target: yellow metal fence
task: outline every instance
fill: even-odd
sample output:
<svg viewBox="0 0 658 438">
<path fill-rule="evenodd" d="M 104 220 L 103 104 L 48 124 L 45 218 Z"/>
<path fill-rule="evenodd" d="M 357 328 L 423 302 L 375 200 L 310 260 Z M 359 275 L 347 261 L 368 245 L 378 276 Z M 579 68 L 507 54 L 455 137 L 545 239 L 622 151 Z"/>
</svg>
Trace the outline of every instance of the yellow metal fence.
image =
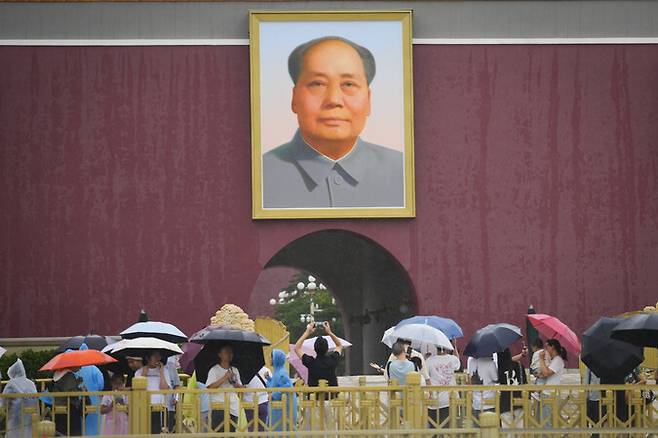
<svg viewBox="0 0 658 438">
<path fill-rule="evenodd" d="M 206 436 L 258 437 L 263 436 L 437 436 L 528 436 L 549 435 L 590 436 L 595 433 L 611 436 L 621 433 L 632 433 L 638 436 L 655 436 L 658 430 L 658 404 L 647 397 L 651 391 L 658 393 L 658 385 L 647 385 L 469 386 L 465 385 L 437 387 L 420 386 L 420 375 L 413 373 L 405 385 L 338 387 L 305 387 L 259 390 L 186 390 L 147 391 L 145 378 L 133 378 L 133 389 L 120 392 L 88 392 L 1 396 L 0 434 L 12 438 L 41 438 L 55 435 L 89 434 L 89 421 L 95 422 L 101 434 L 116 434 L 117 430 L 136 436 L 145 436 L 165 432 L 185 434 L 188 438 Z M 96 398 L 116 401 L 110 414 L 92 401 Z M 257 392 L 267 393 L 268 407 L 258 406 Z M 120 421 L 126 428 L 118 427 Z"/>
</svg>

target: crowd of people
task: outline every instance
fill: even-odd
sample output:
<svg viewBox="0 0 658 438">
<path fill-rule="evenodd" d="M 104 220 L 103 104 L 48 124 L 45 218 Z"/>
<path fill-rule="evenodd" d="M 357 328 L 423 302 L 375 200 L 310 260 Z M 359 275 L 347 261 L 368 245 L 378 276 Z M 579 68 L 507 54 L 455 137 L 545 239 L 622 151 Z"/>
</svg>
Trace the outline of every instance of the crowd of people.
<svg viewBox="0 0 658 438">
<path fill-rule="evenodd" d="M 113 373 L 95 366 L 59 370 L 55 372 L 45 394 L 38 394 L 45 405 L 69 407 L 63 412 L 56 410 L 53 417 L 58 435 L 120 435 L 129 433 L 126 389 L 130 387 L 135 377 L 144 377 L 149 394 L 150 404 L 165 407 L 166 415 L 160 409 L 151 411 L 151 434 L 174 431 L 179 399 L 177 394 L 163 394 L 156 391 L 180 388 L 181 384 L 176 356 L 164 358 L 158 350 L 151 350 L 144 356 L 125 356 L 127 372 L 117 370 Z M 409 339 L 398 339 L 392 344 L 390 356 L 384 366 L 370 364 L 392 384 L 405 385 L 411 373 L 418 373 L 424 386 L 432 387 L 432 403 L 428 404 L 429 428 L 449 427 L 451 392 L 436 388 L 457 386 L 456 373 L 462 370 L 467 373 L 471 385 L 495 385 L 518 386 L 530 383 L 552 386 L 562 384 L 568 353 L 557 339 L 542 340 L 537 336 L 528 348 L 524 345 L 519 354 L 512 354 L 509 348 L 483 357 L 467 357 L 463 368 L 458 349 L 427 344 L 416 350 Z M 295 393 L 275 390 L 295 386 L 288 372 L 286 352 L 276 349 L 272 351 L 272 369 L 263 366 L 248 383 L 243 382 L 240 371 L 234 364 L 235 349 L 228 343 L 218 349 L 216 363 L 209 369 L 206 382 L 196 382 L 196 388 L 218 389 L 247 388 L 252 390 L 240 396 L 234 391 L 215 391 L 199 394 L 199 409 L 208 426 L 214 430 L 234 431 L 241 421 L 251 425 L 257 412 L 259 430 L 289 430 L 297 426 L 298 397 Z M 294 346 L 294 351 L 308 371 L 307 386 L 316 387 L 324 383 L 331 387 L 338 386 L 337 369 L 341 360 L 343 349 L 342 340 L 333 333 L 329 323 L 310 323 Z M 497 410 L 504 425 L 522 428 L 524 413 L 513 401 L 522 391 L 510 390 L 498 391 L 489 389 L 472 392 L 472 417 L 477 419 L 485 412 Z M 37 397 L 29 398 L 0 400 L 8 404 L 6 426 L 8 438 L 31 438 L 31 416 L 24 413 L 26 407 L 38 407 Z M 37 394 L 36 385 L 26 377 L 25 369 L 20 359 L 8 369 L 9 382 L 4 385 L 3 394 Z M 552 405 L 541 401 L 551 396 L 551 389 L 533 391 L 531 398 L 538 408 L 534 414 L 545 427 L 551 427 Z M 600 391 L 588 391 L 587 415 L 596 424 L 604 413 Z M 57 393 L 82 391 L 113 391 L 101 397 L 57 397 Z M 322 414 L 324 429 L 335 427 L 332 411 L 327 403 Z M 304 353 L 303 344 L 315 331 L 320 331 L 313 345 L 314 355 Z M 584 377 L 584 384 L 600 384 L 600 379 L 588 369 Z M 644 375 L 634 371 L 626 383 L 647 383 Z M 287 399 L 286 414 L 269 402 L 281 400 Z M 621 390 L 617 405 L 617 416 L 628 395 Z M 85 404 L 99 406 L 98 412 L 83 414 Z M 328 400 L 336 395 L 335 390 L 316 395 Z M 224 409 L 211 409 L 211 404 L 229 405 L 227 418 Z M 647 390 L 647 402 L 652 402 L 655 394 Z M 302 424 L 319 424 L 306 417 Z M 243 409 L 245 405 L 250 406 L 258 405 L 258 409 Z M 269 395 L 265 388 L 275 389 Z M 527 372 L 524 363 L 529 365 Z"/>
</svg>

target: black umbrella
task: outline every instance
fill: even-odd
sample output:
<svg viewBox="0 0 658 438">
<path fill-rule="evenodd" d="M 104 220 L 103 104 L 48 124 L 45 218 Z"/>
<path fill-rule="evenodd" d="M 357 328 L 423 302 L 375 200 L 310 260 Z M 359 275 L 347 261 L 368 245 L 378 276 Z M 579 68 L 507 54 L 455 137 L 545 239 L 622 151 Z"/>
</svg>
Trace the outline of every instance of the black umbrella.
<svg viewBox="0 0 658 438">
<path fill-rule="evenodd" d="M 205 345 L 194 359 L 194 363 L 197 379 L 202 382 L 206 382 L 208 372 L 212 366 L 218 364 L 218 352 L 223 345 L 232 345 L 234 352 L 234 359 L 232 365 L 238 369 L 243 383 L 247 384 L 265 364 L 262 346 L 271 344 L 268 340 L 257 333 L 248 331 L 211 326 L 199 331 L 190 338 L 191 342 Z"/>
<path fill-rule="evenodd" d="M 86 336 L 77 336 L 70 338 L 60 345 L 57 350 L 58 353 L 64 352 L 69 349 L 74 350 L 78 350 L 83 343 L 86 344 L 89 349 L 101 351 L 105 347 L 109 344 L 104 336 L 90 334 Z"/>
<path fill-rule="evenodd" d="M 646 313 L 638 314 L 623 320 L 617 326 L 613 328 L 611 336 L 612 338 L 638 346 L 651 347 L 658 347 L 658 313 Z"/>
<path fill-rule="evenodd" d="M 643 348 L 611 338 L 611 331 L 624 319 L 618 318 L 602 317 L 583 333 L 581 359 L 593 373 L 602 379 L 608 380 L 612 378 L 623 378 L 643 361 Z"/>
<path fill-rule="evenodd" d="M 492 324 L 478 330 L 469 341 L 464 350 L 465 355 L 477 358 L 484 357 L 488 357 L 497 352 L 501 352 L 508 348 L 510 345 L 522 337 L 521 329 L 511 324 L 502 323 Z"/>
</svg>

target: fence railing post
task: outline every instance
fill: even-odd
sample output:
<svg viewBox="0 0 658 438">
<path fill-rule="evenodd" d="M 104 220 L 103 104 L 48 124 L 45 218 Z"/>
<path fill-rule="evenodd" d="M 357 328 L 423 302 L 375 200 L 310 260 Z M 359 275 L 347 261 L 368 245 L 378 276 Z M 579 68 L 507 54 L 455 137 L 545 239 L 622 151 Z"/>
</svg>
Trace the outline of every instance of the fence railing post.
<svg viewBox="0 0 658 438">
<path fill-rule="evenodd" d="M 38 431 L 39 433 L 38 426 L 40 421 L 40 417 L 38 413 L 33 413 L 31 414 L 32 428 L 32 438 L 39 438 L 39 436 Z"/>
<path fill-rule="evenodd" d="M 480 418 L 481 438 L 499 438 L 499 428 L 500 420 L 498 415 L 494 412 L 482 412 Z"/>
<path fill-rule="evenodd" d="M 149 434 L 150 432 L 149 426 L 150 416 L 150 399 L 147 392 L 147 382 L 146 377 L 138 376 L 132 379 L 132 389 L 129 402 L 129 418 L 131 434 Z"/>
<path fill-rule="evenodd" d="M 410 428 L 415 429 L 419 429 L 423 428 L 422 419 L 422 410 L 423 406 L 421 392 L 421 375 L 415 371 L 407 375 L 406 383 L 407 385 L 406 395 L 407 399 L 405 404 L 406 409 L 405 416 L 405 421 Z"/>
</svg>

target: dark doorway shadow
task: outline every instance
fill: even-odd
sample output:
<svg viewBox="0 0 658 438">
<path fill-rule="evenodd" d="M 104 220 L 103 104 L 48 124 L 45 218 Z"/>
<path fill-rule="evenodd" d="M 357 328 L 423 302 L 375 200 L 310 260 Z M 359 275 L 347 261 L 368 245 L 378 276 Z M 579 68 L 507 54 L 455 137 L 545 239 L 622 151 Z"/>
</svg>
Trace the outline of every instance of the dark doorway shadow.
<svg viewBox="0 0 658 438">
<path fill-rule="evenodd" d="M 345 336 L 354 345 L 347 352 L 347 371 L 351 374 L 372 374 L 373 370 L 368 366 L 369 362 L 385 363 L 389 351 L 380 341 L 384 331 L 416 310 L 416 301 L 412 283 L 406 271 L 386 249 L 367 237 L 346 230 L 325 230 L 306 235 L 288 244 L 274 255 L 265 266 L 265 270 L 284 267 L 312 273 L 324 282 L 334 294 L 338 305 L 342 312 Z"/>
</svg>

